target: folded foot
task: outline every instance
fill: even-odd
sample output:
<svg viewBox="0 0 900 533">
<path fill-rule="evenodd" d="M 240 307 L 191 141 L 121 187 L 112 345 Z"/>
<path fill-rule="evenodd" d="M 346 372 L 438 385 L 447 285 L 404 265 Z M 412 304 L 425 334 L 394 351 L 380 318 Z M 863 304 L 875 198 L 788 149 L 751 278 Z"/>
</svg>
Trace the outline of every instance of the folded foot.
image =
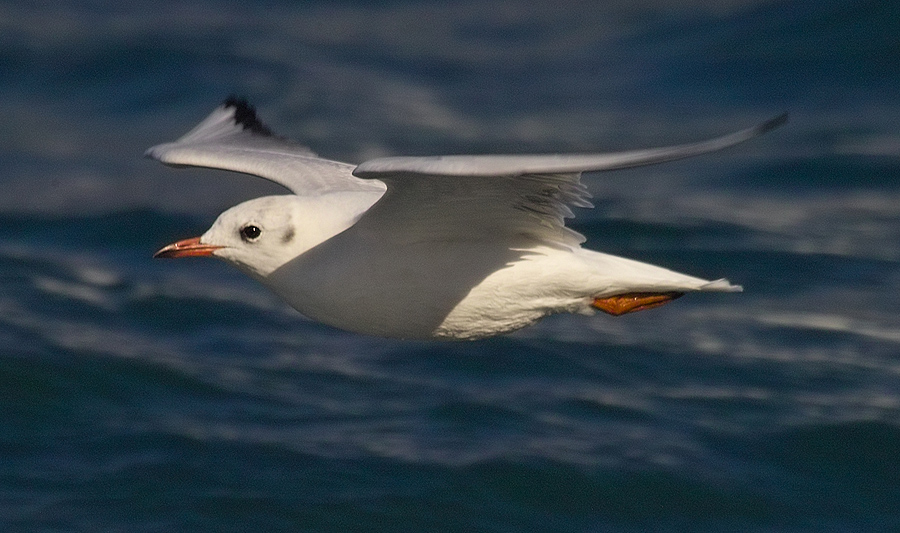
<svg viewBox="0 0 900 533">
<path fill-rule="evenodd" d="M 654 308 L 663 305 L 680 297 L 685 293 L 678 292 L 668 292 L 664 293 L 630 293 L 602 298 L 595 298 L 592 303 L 592 306 L 611 315 L 617 316 L 632 312 Z"/>
</svg>

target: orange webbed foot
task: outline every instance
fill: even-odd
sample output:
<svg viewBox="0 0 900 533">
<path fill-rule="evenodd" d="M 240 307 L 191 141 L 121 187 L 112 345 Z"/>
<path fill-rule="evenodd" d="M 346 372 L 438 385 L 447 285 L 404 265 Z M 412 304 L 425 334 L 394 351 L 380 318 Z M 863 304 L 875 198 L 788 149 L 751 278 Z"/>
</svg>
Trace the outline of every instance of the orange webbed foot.
<svg viewBox="0 0 900 533">
<path fill-rule="evenodd" d="M 667 292 L 663 293 L 629 293 L 603 298 L 595 298 L 591 305 L 596 308 L 609 314 L 616 316 L 661 306 L 682 296 L 685 293 L 675 292 Z"/>
</svg>

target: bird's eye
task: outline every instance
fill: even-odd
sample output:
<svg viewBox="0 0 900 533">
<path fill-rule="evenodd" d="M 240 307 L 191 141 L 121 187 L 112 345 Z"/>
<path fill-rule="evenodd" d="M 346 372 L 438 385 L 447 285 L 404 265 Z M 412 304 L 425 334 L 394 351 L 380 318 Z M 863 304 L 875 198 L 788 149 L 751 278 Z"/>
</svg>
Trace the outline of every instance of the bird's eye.
<svg viewBox="0 0 900 533">
<path fill-rule="evenodd" d="M 247 225 L 240 230 L 240 234 L 243 240 L 248 241 L 254 241 L 261 235 L 261 231 L 259 227 L 254 225 Z"/>
</svg>

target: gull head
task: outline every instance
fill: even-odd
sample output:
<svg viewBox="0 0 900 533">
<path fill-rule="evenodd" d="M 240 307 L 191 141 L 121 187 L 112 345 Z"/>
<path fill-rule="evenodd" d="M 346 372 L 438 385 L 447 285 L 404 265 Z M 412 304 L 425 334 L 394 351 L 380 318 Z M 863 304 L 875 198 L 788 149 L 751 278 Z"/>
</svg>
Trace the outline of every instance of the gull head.
<svg viewBox="0 0 900 533">
<path fill-rule="evenodd" d="M 263 278 L 287 262 L 334 235 L 332 231 L 324 231 L 315 206 L 305 205 L 304 199 L 293 195 L 259 197 L 242 203 L 223 212 L 203 235 L 173 243 L 159 250 L 153 257 L 166 258 L 201 256 L 210 256 L 222 259 L 254 277 Z"/>
</svg>

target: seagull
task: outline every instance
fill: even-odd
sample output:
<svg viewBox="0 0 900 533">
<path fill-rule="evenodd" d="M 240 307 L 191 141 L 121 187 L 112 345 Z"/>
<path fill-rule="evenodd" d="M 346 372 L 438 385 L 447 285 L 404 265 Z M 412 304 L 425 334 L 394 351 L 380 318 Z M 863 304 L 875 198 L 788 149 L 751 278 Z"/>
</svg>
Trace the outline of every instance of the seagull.
<svg viewBox="0 0 900 533">
<path fill-rule="evenodd" d="M 214 168 L 258 176 L 286 187 L 291 194 L 255 198 L 224 211 L 203 235 L 169 244 L 153 255 L 159 258 L 211 256 L 225 261 L 262 283 L 308 318 L 343 330 L 382 337 L 406 339 L 472 340 L 514 332 L 555 313 L 591 314 L 599 310 L 614 316 L 658 307 L 692 291 L 738 292 L 743 289 L 725 279 L 705 280 L 646 263 L 582 248 L 585 237 L 565 226 L 565 219 L 574 216 L 570 207 L 593 207 L 580 177 L 583 172 L 613 170 L 665 162 L 724 149 L 770 131 L 787 121 L 784 114 L 752 127 L 706 141 L 667 147 L 613 153 L 529 155 L 462 155 L 423 157 L 382 157 L 354 165 L 321 158 L 305 146 L 272 133 L 246 100 L 231 97 L 180 139 L 150 148 L 145 155 L 168 165 Z"/>
</svg>

